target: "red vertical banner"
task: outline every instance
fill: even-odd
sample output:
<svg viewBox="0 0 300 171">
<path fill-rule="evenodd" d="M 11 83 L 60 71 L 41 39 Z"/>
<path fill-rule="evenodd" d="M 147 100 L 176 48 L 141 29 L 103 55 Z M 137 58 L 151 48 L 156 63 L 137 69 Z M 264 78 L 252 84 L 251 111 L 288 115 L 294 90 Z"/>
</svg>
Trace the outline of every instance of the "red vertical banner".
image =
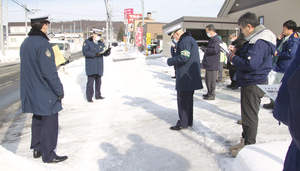
<svg viewBox="0 0 300 171">
<path fill-rule="evenodd" d="M 142 45 L 143 41 L 143 27 L 137 27 L 136 32 L 136 46 L 138 46 Z"/>
<path fill-rule="evenodd" d="M 127 21 L 128 21 L 127 18 L 127 14 L 133 14 L 133 9 L 131 8 L 127 8 L 129 9 L 124 9 L 124 23 L 127 24 L 128 24 Z"/>
</svg>

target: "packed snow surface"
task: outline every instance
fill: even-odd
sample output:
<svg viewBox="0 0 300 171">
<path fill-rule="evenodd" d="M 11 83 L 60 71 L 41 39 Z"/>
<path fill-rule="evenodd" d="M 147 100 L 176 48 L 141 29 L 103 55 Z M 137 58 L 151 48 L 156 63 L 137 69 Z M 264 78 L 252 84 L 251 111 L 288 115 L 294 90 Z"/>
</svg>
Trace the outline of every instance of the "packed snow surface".
<svg viewBox="0 0 300 171">
<path fill-rule="evenodd" d="M 104 73 L 101 90 L 104 100 L 94 100 L 94 103 L 88 103 L 85 96 L 86 86 L 85 59 L 81 58 L 62 67 L 58 70 L 59 76 L 64 86 L 65 96 L 63 100 L 63 109 L 59 114 L 59 130 L 58 145 L 56 151 L 58 155 L 68 155 L 69 159 L 57 164 L 44 164 L 41 159 L 33 159 L 32 152 L 29 148 L 31 136 L 31 120 L 32 114 L 24 114 L 5 126 L 0 131 L 1 146 L 0 151 L 0 170 L 59 170 L 64 171 L 68 170 L 135 171 L 197 171 L 201 170 L 210 171 L 228 171 L 233 170 L 234 159 L 230 153 L 229 146 L 238 143 L 243 128 L 235 122 L 240 118 L 240 90 L 232 90 L 225 87 L 231 80 L 218 84 L 216 91 L 216 101 L 204 101 L 201 96 L 206 93 L 206 87 L 203 81 L 204 89 L 195 91 L 194 100 L 194 126 L 184 130 L 176 131 L 170 131 L 169 127 L 175 125 L 178 119 L 175 84 L 175 80 L 171 78 L 174 74 L 174 68 L 167 66 L 165 57 L 157 58 L 146 58 L 137 51 L 132 51 L 125 54 L 119 46 L 112 49 L 112 54 L 104 59 Z M 286 141 L 272 145 L 281 150 L 278 160 L 269 160 L 266 164 L 275 166 L 274 162 L 283 161 L 287 146 L 291 139 L 287 127 L 283 125 L 279 126 L 277 121 L 273 117 L 271 111 L 261 107 L 259 114 L 259 120 L 257 140 L 257 144 L 242 151 L 244 155 L 238 156 L 234 167 L 239 168 L 242 162 L 247 162 L 250 168 L 256 168 L 260 161 L 254 158 L 255 162 L 249 165 L 253 153 L 260 152 L 252 148 L 260 148 L 266 151 L 269 146 L 259 146 L 266 143 Z M 262 104 L 269 103 L 269 97 L 263 97 Z M 245 155 L 247 159 L 241 159 Z"/>
</svg>

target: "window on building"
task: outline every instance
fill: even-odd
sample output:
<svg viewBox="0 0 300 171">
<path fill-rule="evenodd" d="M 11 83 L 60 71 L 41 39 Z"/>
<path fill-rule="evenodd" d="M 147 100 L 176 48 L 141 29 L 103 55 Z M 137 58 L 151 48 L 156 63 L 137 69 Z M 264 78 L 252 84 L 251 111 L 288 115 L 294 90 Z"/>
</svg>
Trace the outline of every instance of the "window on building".
<svg viewBox="0 0 300 171">
<path fill-rule="evenodd" d="M 15 41 L 16 43 L 16 38 L 10 38 L 10 42 L 14 43 Z"/>
<path fill-rule="evenodd" d="M 264 24 L 264 16 L 259 16 L 261 17 L 258 17 L 260 24 Z"/>
<path fill-rule="evenodd" d="M 16 32 L 20 32 L 20 28 L 14 28 L 15 33 Z"/>
<path fill-rule="evenodd" d="M 157 35 L 157 39 L 163 39 L 163 35 Z"/>
</svg>

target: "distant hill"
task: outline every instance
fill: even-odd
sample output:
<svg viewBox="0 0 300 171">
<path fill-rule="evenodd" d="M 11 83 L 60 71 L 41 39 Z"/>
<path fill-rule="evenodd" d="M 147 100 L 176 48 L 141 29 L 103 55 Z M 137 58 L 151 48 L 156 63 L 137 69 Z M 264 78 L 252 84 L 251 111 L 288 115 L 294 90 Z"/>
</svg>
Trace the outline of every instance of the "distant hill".
<svg viewBox="0 0 300 171">
<path fill-rule="evenodd" d="M 84 20 L 77 20 L 73 21 L 57 22 L 51 22 L 51 27 L 49 31 L 56 33 L 61 33 L 65 32 L 69 33 L 70 31 L 70 26 L 73 33 L 74 31 L 74 21 L 75 23 L 75 32 L 80 32 L 80 25 L 82 26 L 82 30 L 86 35 L 87 29 L 87 27 L 90 32 L 93 28 L 101 29 L 101 31 L 104 27 L 106 30 L 106 21 L 85 20 Z M 113 33 L 117 35 L 121 26 L 122 25 L 123 25 L 123 29 L 124 27 L 125 29 L 124 24 L 122 21 L 115 21 L 117 22 L 113 22 Z"/>
</svg>

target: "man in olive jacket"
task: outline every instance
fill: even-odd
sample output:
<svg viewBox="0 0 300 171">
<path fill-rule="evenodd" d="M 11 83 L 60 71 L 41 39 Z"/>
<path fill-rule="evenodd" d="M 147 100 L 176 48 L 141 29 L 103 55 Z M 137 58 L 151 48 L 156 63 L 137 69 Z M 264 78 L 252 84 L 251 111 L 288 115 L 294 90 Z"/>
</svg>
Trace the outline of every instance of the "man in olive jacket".
<svg viewBox="0 0 300 171">
<path fill-rule="evenodd" d="M 106 50 L 105 47 L 104 43 L 100 40 L 102 32 L 101 30 L 97 29 L 93 29 L 93 36 L 86 40 L 85 41 L 82 48 L 82 52 L 85 57 L 85 66 L 87 78 L 88 79 L 86 87 L 86 97 L 88 102 L 93 102 L 92 98 L 94 94 L 94 81 L 95 83 L 95 96 L 96 100 L 105 98 L 101 96 L 100 88 L 101 86 L 101 78 L 103 75 L 103 56 L 109 56 L 110 54 L 110 49 L 109 47 L 105 53 L 100 53 L 105 50 Z"/>
<path fill-rule="evenodd" d="M 198 89 L 202 89 L 203 88 L 202 84 L 201 75 L 200 60 L 199 55 L 198 46 L 196 42 L 189 32 L 183 32 L 180 25 L 178 25 L 173 27 L 166 32 L 177 44 L 177 48 L 175 56 L 171 58 L 168 58 L 167 63 L 170 66 L 176 66 L 176 79 L 177 101 L 179 118 L 180 118 L 175 126 L 170 127 L 171 130 L 179 130 L 193 125 L 193 99 L 194 91 Z"/>
<path fill-rule="evenodd" d="M 217 76 L 217 73 L 219 69 L 220 61 L 220 49 L 218 45 L 221 42 L 215 30 L 215 27 L 211 24 L 206 26 L 206 32 L 208 37 L 212 37 L 207 46 L 208 47 L 201 47 L 201 50 L 205 53 L 204 56 L 203 61 L 202 61 L 204 69 L 206 69 L 205 76 L 205 81 L 207 88 L 207 94 L 203 95 L 203 99 L 206 100 L 215 100 L 215 92 Z"/>
</svg>

